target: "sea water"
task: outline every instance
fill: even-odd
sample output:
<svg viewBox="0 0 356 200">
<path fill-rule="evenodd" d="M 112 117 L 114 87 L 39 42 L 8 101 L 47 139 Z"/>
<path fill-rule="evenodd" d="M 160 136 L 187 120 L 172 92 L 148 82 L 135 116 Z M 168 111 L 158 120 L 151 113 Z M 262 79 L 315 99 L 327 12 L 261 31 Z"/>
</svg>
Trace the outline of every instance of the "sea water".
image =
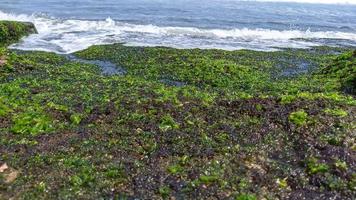
<svg viewBox="0 0 356 200">
<path fill-rule="evenodd" d="M 124 43 L 125 45 L 146 46 L 163 46 L 179 48 L 214 48 L 230 50 L 245 49 L 272 51 L 281 48 L 305 48 L 322 45 L 343 46 L 356 46 L 356 0 L 310 0 L 306 3 L 303 3 L 308 0 L 297 0 L 293 2 L 264 0 L 256 1 L 238 0 L 99 0 L 0 0 L 0 20 L 32 21 L 37 27 L 39 34 L 26 37 L 19 43 L 11 47 L 26 50 L 40 50 L 61 53 L 70 53 L 87 48 L 92 45 L 99 44 Z"/>
</svg>

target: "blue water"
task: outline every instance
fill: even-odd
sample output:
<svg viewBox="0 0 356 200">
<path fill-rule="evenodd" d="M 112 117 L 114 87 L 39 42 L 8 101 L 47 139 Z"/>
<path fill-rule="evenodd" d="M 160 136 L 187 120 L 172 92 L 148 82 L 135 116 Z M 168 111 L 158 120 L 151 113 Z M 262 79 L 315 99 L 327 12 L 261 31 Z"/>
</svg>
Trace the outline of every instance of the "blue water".
<svg viewBox="0 0 356 200">
<path fill-rule="evenodd" d="M 279 47 L 286 47 L 305 48 L 318 45 L 351 46 L 356 46 L 356 5 L 315 4 L 295 3 L 243 1 L 235 0 L 155 0 L 75 0 L 0 0 L 0 19 L 8 19 L 34 22 L 39 30 L 39 35 L 30 37 L 13 47 L 23 49 L 34 49 L 67 53 L 82 49 L 94 44 L 114 43 L 118 42 L 130 45 L 157 46 L 167 46 L 181 48 L 201 48 L 242 49 L 273 50 Z"/>
</svg>

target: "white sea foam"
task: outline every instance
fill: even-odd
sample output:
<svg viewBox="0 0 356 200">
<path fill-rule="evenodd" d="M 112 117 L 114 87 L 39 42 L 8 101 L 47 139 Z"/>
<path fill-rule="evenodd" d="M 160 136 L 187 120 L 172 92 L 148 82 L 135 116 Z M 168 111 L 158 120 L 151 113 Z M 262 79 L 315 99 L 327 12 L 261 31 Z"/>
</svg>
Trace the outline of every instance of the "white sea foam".
<svg viewBox="0 0 356 200">
<path fill-rule="evenodd" d="M 294 40 L 299 38 L 308 39 L 339 39 L 356 41 L 356 33 L 338 32 L 331 31 L 325 32 L 320 32 L 293 30 L 286 30 L 282 31 L 265 29 L 249 29 L 245 28 L 239 29 L 202 29 L 191 27 L 161 27 L 153 25 L 139 25 L 120 22 L 116 22 L 110 18 L 100 21 L 78 20 L 63 20 L 51 17 L 38 15 L 18 15 L 6 13 L 0 11 L 0 19 L 5 20 L 30 21 L 34 23 L 38 30 L 39 34 L 29 36 L 19 43 L 12 46 L 12 48 L 27 50 L 39 50 L 56 52 L 61 53 L 70 53 L 84 49 L 92 45 L 98 44 L 125 43 L 129 45 L 156 46 L 165 46 L 179 48 L 217 48 L 230 50 L 241 49 L 272 50 L 276 47 L 281 47 L 306 48 L 312 46 L 320 45 L 319 43 L 306 40 Z"/>
</svg>

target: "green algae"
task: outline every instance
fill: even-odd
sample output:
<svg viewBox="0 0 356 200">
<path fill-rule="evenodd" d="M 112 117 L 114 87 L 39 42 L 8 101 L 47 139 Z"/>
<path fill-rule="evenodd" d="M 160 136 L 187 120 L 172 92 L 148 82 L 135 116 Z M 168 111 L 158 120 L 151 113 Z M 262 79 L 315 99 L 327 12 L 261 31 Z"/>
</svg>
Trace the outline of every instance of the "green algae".
<svg viewBox="0 0 356 200">
<path fill-rule="evenodd" d="M 242 194 L 238 196 L 234 199 L 237 200 L 257 200 L 256 196 L 252 194 Z"/>
<path fill-rule="evenodd" d="M 328 76 L 337 78 L 341 86 L 341 89 L 346 92 L 355 95 L 356 93 L 356 61 L 356 52 L 355 50 L 343 54 L 335 58 L 333 62 L 329 65 L 322 69 L 322 73 L 327 75 Z"/>
<path fill-rule="evenodd" d="M 325 113 L 329 114 L 334 116 L 343 117 L 347 116 L 348 114 L 345 110 L 339 109 L 329 109 L 329 108 L 325 110 Z"/>
<path fill-rule="evenodd" d="M 37 33 L 37 31 L 35 27 L 32 23 L 24 22 L 4 21 L 0 21 L 0 47 L 6 46 L 12 43 L 18 42 L 22 37 L 27 36 L 31 34 Z"/>
<path fill-rule="evenodd" d="M 329 52 L 338 51 L 347 54 L 348 49 L 321 47 L 305 50 L 286 49 L 279 52 L 272 52 L 205 50 L 181 50 L 166 48 L 127 47 L 118 44 L 93 47 L 75 54 L 83 59 L 108 60 L 125 68 L 128 73 L 124 76 L 104 76 L 97 66 L 68 60 L 64 56 L 42 52 L 10 52 L 4 49 L 1 54 L 6 55 L 8 68 L 0 70 L 0 135 L 0 164 L 5 162 L 13 168 L 21 170 L 21 174 L 12 185 L 0 181 L 0 198 L 52 199 L 59 196 L 64 199 L 108 199 L 123 198 L 158 199 L 162 198 L 205 199 L 257 199 L 333 197 L 340 195 L 354 197 L 354 158 L 350 156 L 355 145 L 352 136 L 355 129 L 353 125 L 356 104 L 353 96 L 345 92 L 341 85 L 339 76 L 332 76 L 333 72 L 319 73 L 326 67 L 344 58 Z M 302 72 L 287 76 L 285 70 L 298 69 L 299 59 L 314 64 L 309 73 Z M 185 82 L 184 86 L 174 86 L 164 83 L 162 79 Z"/>
<path fill-rule="evenodd" d="M 171 189 L 169 187 L 165 186 L 159 188 L 159 192 L 163 199 L 167 199 L 169 196 L 171 192 Z"/>
<path fill-rule="evenodd" d="M 298 111 L 294 112 L 289 115 L 289 119 L 290 121 L 298 126 L 302 126 L 306 124 L 308 119 L 308 114 L 303 110 Z"/>
<path fill-rule="evenodd" d="M 329 168 L 330 167 L 326 164 L 318 162 L 319 161 L 315 158 L 310 158 L 307 163 L 308 168 L 308 172 L 311 174 L 322 173 L 324 173 L 328 172 Z"/>
<path fill-rule="evenodd" d="M 52 123 L 50 118 L 48 117 L 43 113 L 42 112 L 33 110 L 30 110 L 13 116 L 13 126 L 11 127 L 11 131 L 17 134 L 29 134 L 34 136 L 45 132 L 51 132 L 53 129 Z"/>
<path fill-rule="evenodd" d="M 82 118 L 81 114 L 79 114 L 75 113 L 77 114 L 72 114 L 70 117 L 71 122 L 75 125 L 79 125 L 82 120 Z"/>
</svg>

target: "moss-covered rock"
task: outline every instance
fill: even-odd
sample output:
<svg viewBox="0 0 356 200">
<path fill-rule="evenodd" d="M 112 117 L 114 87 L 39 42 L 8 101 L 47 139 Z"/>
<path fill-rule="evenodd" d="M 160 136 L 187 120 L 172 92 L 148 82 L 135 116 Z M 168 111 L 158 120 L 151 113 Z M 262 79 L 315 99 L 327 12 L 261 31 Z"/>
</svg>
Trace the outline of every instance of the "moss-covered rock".
<svg viewBox="0 0 356 200">
<path fill-rule="evenodd" d="M 336 78 L 339 80 L 341 87 L 342 90 L 347 93 L 356 95 L 356 50 L 352 51 L 350 51 L 339 56 L 334 59 L 331 64 L 326 67 L 322 70 L 322 73 L 327 75 L 328 76 Z"/>
<path fill-rule="evenodd" d="M 33 23 L 27 22 L 23 22 L 5 21 L 0 21 L 0 47 L 2 46 L 6 46 L 12 43 L 19 41 L 22 37 L 37 33 L 37 31 Z"/>
</svg>

